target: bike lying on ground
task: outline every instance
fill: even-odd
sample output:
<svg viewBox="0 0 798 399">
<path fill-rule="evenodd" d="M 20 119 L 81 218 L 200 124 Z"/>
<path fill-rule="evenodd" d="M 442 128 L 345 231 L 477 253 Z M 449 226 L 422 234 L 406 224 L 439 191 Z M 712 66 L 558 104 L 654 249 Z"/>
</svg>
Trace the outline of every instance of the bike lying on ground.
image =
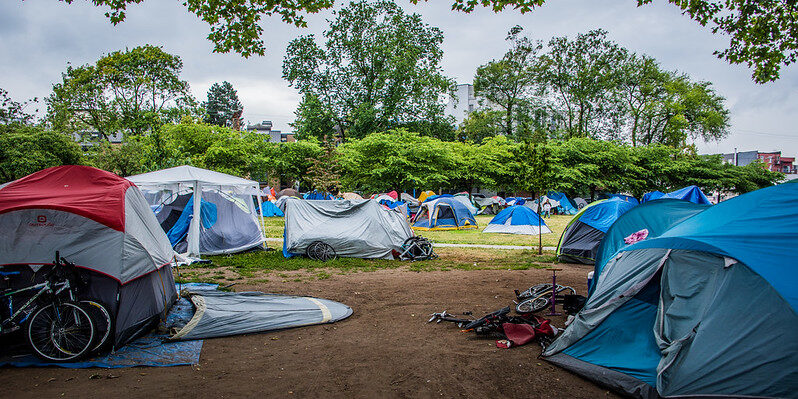
<svg viewBox="0 0 798 399">
<path fill-rule="evenodd" d="M 0 335 L 8 334 L 21 329 L 25 331 L 26 339 L 36 355 L 47 361 L 60 362 L 74 361 L 104 347 L 109 343 L 113 328 L 112 318 L 106 306 L 94 300 L 78 300 L 78 288 L 86 284 L 74 264 L 62 259 L 56 251 L 55 263 L 49 267 L 45 266 L 44 282 L 26 287 L 13 289 L 8 288 L 0 291 L 0 306 L 7 310 L 7 315 L 0 322 Z M 0 271 L 0 275 L 6 283 L 18 272 L 8 272 Z M 22 301 L 21 305 L 17 307 L 14 303 Z"/>
<path fill-rule="evenodd" d="M 519 313 L 534 313 L 542 310 L 551 305 L 552 293 L 552 284 L 545 283 L 533 286 L 523 292 L 515 291 L 516 297 L 516 311 Z M 563 303 L 565 295 L 576 295 L 576 290 L 569 286 L 564 286 L 558 284 L 555 289 L 556 293 L 555 298 L 556 303 Z"/>
</svg>

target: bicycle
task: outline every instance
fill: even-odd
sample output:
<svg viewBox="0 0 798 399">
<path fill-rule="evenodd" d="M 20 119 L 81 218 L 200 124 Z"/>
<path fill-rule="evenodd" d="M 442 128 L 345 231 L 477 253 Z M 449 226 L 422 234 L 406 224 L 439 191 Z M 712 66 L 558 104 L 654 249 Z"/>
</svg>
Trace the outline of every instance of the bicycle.
<svg viewBox="0 0 798 399">
<path fill-rule="evenodd" d="M 57 251 L 55 263 L 45 276 L 44 282 L 19 289 L 5 289 L 0 294 L 8 310 L 9 316 L 0 322 L 0 334 L 4 335 L 25 328 L 27 340 L 36 355 L 45 360 L 57 362 L 64 362 L 78 359 L 88 354 L 96 345 L 95 324 L 92 318 L 77 299 L 77 288 L 81 283 L 73 264 L 63 261 Z M 34 292 L 21 306 L 15 309 L 14 298 L 30 292 Z M 2 272 L 2 278 L 7 281 L 14 272 Z"/>
<path fill-rule="evenodd" d="M 516 298 L 516 311 L 519 313 L 534 313 L 542 310 L 551 305 L 552 295 L 552 284 L 548 283 L 544 283 L 533 286 L 522 292 L 515 290 Z M 557 285 L 556 287 L 555 302 L 562 303 L 564 299 L 564 295 L 559 295 L 565 291 L 570 291 L 570 295 L 575 295 L 577 290 L 569 286 Z"/>
<path fill-rule="evenodd" d="M 408 260 L 412 261 L 436 259 L 438 257 L 433 250 L 433 243 L 422 236 L 414 236 L 405 240 L 401 247 L 402 251 L 399 256 L 399 260 Z"/>
</svg>

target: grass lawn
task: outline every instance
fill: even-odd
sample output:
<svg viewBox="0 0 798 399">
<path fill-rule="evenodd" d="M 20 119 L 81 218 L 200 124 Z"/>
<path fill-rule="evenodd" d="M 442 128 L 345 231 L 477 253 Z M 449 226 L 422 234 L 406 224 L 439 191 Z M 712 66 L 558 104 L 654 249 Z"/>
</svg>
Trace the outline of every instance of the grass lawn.
<svg viewBox="0 0 798 399">
<path fill-rule="evenodd" d="M 487 215 L 480 215 L 476 217 L 479 228 L 466 230 L 432 231 L 417 231 L 416 233 L 428 238 L 437 243 L 476 244 L 501 245 L 515 245 L 536 246 L 538 242 L 538 236 L 491 233 L 481 233 L 493 216 Z M 565 227 L 573 216 L 567 215 L 556 215 L 544 220 L 553 233 L 543 234 L 543 245 L 552 247 L 556 246 Z M 264 218 L 264 232 L 267 238 L 282 238 L 283 233 L 284 221 L 283 217 Z"/>
<path fill-rule="evenodd" d="M 374 271 L 384 269 L 406 268 L 410 272 L 417 272 L 443 270 L 469 270 L 500 269 L 523 270 L 548 267 L 556 262 L 556 258 L 550 251 L 538 256 L 536 251 L 470 248 L 438 248 L 435 252 L 439 255 L 439 259 L 417 262 L 406 262 L 395 260 L 371 260 L 355 258 L 341 258 L 326 262 L 315 261 L 304 257 L 284 258 L 279 250 L 249 252 L 242 254 L 215 256 L 208 257 L 212 264 L 186 266 L 179 268 L 178 282 L 199 282 L 216 283 L 224 286 L 231 283 L 281 281 L 300 281 L 329 278 L 333 274 L 343 274 Z"/>
</svg>

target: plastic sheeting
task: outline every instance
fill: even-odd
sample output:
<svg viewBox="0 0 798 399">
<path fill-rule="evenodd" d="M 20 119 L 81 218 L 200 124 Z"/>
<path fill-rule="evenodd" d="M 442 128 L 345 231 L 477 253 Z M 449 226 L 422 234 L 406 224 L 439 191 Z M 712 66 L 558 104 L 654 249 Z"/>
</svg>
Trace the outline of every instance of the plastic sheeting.
<svg viewBox="0 0 798 399">
<path fill-rule="evenodd" d="M 285 215 L 273 202 L 269 201 L 264 201 L 261 205 L 261 210 L 262 216 L 267 217 L 281 217 Z"/>
<path fill-rule="evenodd" d="M 402 244 L 414 234 L 408 225 L 405 208 L 401 207 L 394 210 L 385 209 L 374 200 L 309 201 L 289 198 L 285 203 L 284 253 L 286 257 L 297 255 L 305 255 L 308 246 L 315 241 L 322 241 L 332 246 L 338 256 L 347 257 L 393 259 L 393 251 L 400 252 Z"/>
<path fill-rule="evenodd" d="M 330 300 L 318 298 L 267 294 L 259 292 L 243 292 L 239 293 L 212 291 L 196 291 L 189 294 L 195 309 L 194 316 L 173 335 L 169 340 L 183 340 L 200 339 L 261 332 L 302 326 L 337 322 L 352 315 L 352 309 L 346 305 Z"/>
</svg>

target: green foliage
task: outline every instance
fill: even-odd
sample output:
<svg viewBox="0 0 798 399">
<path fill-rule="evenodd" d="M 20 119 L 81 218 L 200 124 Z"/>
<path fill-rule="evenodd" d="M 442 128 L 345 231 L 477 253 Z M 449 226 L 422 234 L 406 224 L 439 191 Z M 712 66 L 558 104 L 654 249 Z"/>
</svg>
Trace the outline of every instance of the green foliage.
<svg viewBox="0 0 798 399">
<path fill-rule="evenodd" d="M 466 142 L 479 143 L 487 138 L 496 136 L 502 133 L 505 127 L 503 119 L 504 112 L 496 110 L 486 109 L 478 109 L 468 114 L 468 115 L 460 125 L 456 133 L 457 139 Z"/>
<path fill-rule="evenodd" d="M 346 191 L 383 192 L 392 190 L 403 191 L 418 188 L 433 188 L 445 185 L 448 179 L 446 172 L 452 170 L 453 162 L 452 155 L 448 149 L 448 144 L 437 139 L 400 129 L 381 133 L 373 133 L 359 140 L 353 140 L 338 147 L 342 171 L 342 185 Z"/>
<path fill-rule="evenodd" d="M 314 138 L 319 141 L 329 140 L 338 135 L 335 116 L 328 110 L 324 106 L 317 95 L 309 93 L 305 93 L 295 113 L 296 117 L 294 122 L 291 125 L 294 129 L 295 136 L 297 140 L 304 140 Z"/>
<path fill-rule="evenodd" d="M 25 125 L 33 124 L 34 115 L 26 112 L 25 109 L 31 104 L 35 103 L 39 100 L 36 97 L 30 100 L 21 102 L 14 101 L 9 95 L 8 91 L 0 88 L 0 125 L 20 124 Z M 37 112 L 38 110 L 33 111 Z"/>
<path fill-rule="evenodd" d="M 112 145 L 103 141 L 92 147 L 87 154 L 87 164 L 91 166 L 111 172 L 124 177 L 144 172 L 144 159 L 143 155 L 144 151 L 142 144 L 134 139 L 131 139 L 119 145 Z"/>
<path fill-rule="evenodd" d="M 262 169 L 267 171 L 268 175 L 279 177 L 282 182 L 299 182 L 300 186 L 303 190 L 312 185 L 308 178 L 308 172 L 314 164 L 312 160 L 321 157 L 322 149 L 318 142 L 314 140 L 306 140 L 304 141 L 271 143 L 263 141 L 258 143 L 256 151 L 259 157 L 263 161 Z"/>
<path fill-rule="evenodd" d="M 112 52 L 98 60 L 95 64 L 76 67 L 69 66 L 62 76 L 62 82 L 53 85 L 53 92 L 46 100 L 48 111 L 47 119 L 55 129 L 64 132 L 96 131 L 105 137 L 120 130 L 129 135 L 136 136 L 155 131 L 164 121 L 185 115 L 193 115 L 197 113 L 190 111 L 182 112 L 173 110 L 195 106 L 196 102 L 190 96 L 187 82 L 180 80 L 179 75 L 183 64 L 179 57 L 165 52 L 159 47 L 147 45 L 128 50 Z"/>
<path fill-rule="evenodd" d="M 238 97 L 237 92 L 233 87 L 231 83 L 225 81 L 221 83 L 214 83 L 210 88 L 207 94 L 207 101 L 202 104 L 205 109 L 205 122 L 213 125 L 230 127 L 234 125 L 232 120 L 237 119 L 237 126 L 241 126 L 242 122 L 241 114 L 243 107 Z"/>
<path fill-rule="evenodd" d="M 439 95 L 451 89 L 453 81 L 443 76 L 441 67 L 443 34 L 440 30 L 425 24 L 417 14 L 407 14 L 392 1 L 382 0 L 376 2 L 356 1 L 336 13 L 336 17 L 324 33 L 325 43 L 321 47 L 313 35 L 299 37 L 289 43 L 283 66 L 283 77 L 304 95 L 303 104 L 298 111 L 297 129 L 304 135 L 318 137 L 331 132 L 330 126 L 335 126 L 342 139 L 361 138 L 372 132 L 383 131 L 415 121 L 441 119 L 443 107 L 439 100 Z"/>
<path fill-rule="evenodd" d="M 334 145 L 329 141 L 325 141 L 322 146 L 322 153 L 317 157 L 308 159 L 311 165 L 307 172 L 307 179 L 312 189 L 322 192 L 337 193 L 340 186 L 340 167 Z"/>
<path fill-rule="evenodd" d="M 36 127 L 14 124 L 12 125 L 0 125 L 0 183 L 15 180 L 45 168 L 56 166 L 81 163 L 81 149 L 70 137 L 60 133 Z"/>
</svg>

